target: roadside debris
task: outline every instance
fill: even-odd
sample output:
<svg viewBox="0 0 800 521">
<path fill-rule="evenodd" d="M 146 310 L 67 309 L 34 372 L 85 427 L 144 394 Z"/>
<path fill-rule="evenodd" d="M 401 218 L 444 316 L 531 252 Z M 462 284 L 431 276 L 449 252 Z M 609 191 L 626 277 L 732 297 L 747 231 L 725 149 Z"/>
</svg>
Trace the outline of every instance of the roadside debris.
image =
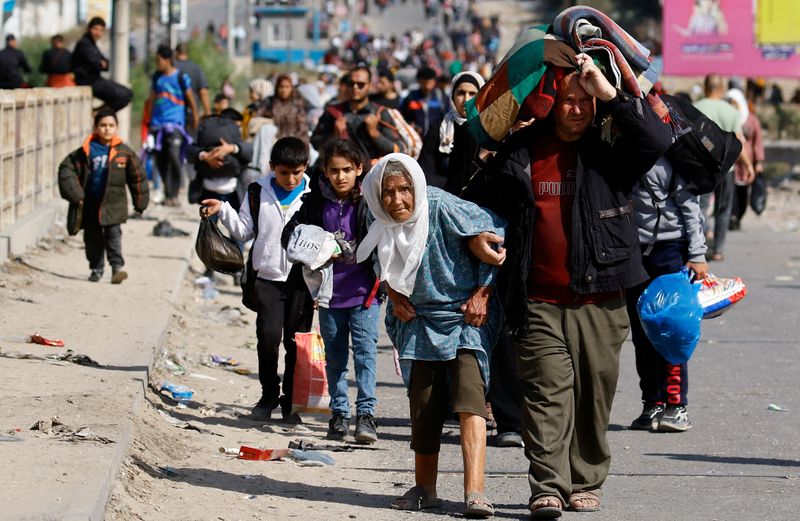
<svg viewBox="0 0 800 521">
<path fill-rule="evenodd" d="M 238 452 L 238 459 L 256 461 L 271 461 L 280 460 L 289 454 L 290 449 L 261 449 L 245 446 L 241 446 Z"/>
<path fill-rule="evenodd" d="M 767 408 L 768 410 L 773 411 L 781 412 L 785 412 L 788 410 L 787 409 L 779 405 L 775 404 L 769 404 Z"/>
<path fill-rule="evenodd" d="M 187 232 L 174 227 L 172 225 L 168 220 L 164 219 L 159 221 L 153 228 L 153 235 L 159 237 L 179 237 L 188 236 L 191 235 Z"/>
<path fill-rule="evenodd" d="M 96 367 L 104 367 L 87 355 L 76 353 L 69 348 L 65 353 L 44 355 L 45 356 L 17 351 L 4 351 L 0 350 L 0 356 L 12 359 L 25 359 L 45 361 L 53 363 L 57 365 L 65 365 L 57 362 L 70 362 L 75 364 Z"/>
<path fill-rule="evenodd" d="M 21 442 L 24 440 L 23 439 L 11 431 L 9 434 L 0 434 L 0 442 Z"/>
<path fill-rule="evenodd" d="M 87 426 L 80 427 L 76 429 L 61 421 L 57 415 L 49 420 L 40 420 L 33 424 L 30 430 L 39 431 L 42 435 L 51 436 L 57 439 L 74 442 L 83 441 L 92 441 L 104 444 L 116 443 L 115 441 L 95 433 Z"/>
<path fill-rule="evenodd" d="M 240 449 L 233 448 L 219 447 L 218 449 L 219 453 L 227 455 L 231 455 L 238 456 L 240 453 Z"/>
<path fill-rule="evenodd" d="M 245 446 L 241 446 L 238 455 L 238 459 L 254 461 L 272 461 L 281 460 L 285 458 L 292 460 L 300 466 L 308 467 L 312 467 L 328 465 L 335 465 L 335 460 L 330 456 L 316 450 L 304 450 L 288 448 L 286 449 L 262 449 Z M 221 452 L 228 449 L 220 448 Z"/>
<path fill-rule="evenodd" d="M 191 430 L 197 431 L 202 434 L 206 434 L 219 435 L 205 428 L 199 426 L 193 423 L 185 421 L 178 419 L 163 411 L 159 409 L 158 411 L 160 416 L 168 423 L 173 426 L 180 429 Z"/>
<path fill-rule="evenodd" d="M 174 400 L 179 401 L 187 401 L 193 399 L 194 391 L 185 386 L 172 383 L 168 381 L 163 381 L 158 386 L 159 391 L 165 391 L 169 392 Z"/>
<path fill-rule="evenodd" d="M 312 450 L 319 451 L 342 452 L 352 452 L 356 450 L 385 450 L 378 447 L 374 447 L 362 445 L 355 445 L 344 444 L 340 445 L 332 444 L 318 444 L 310 440 L 296 439 L 289 442 L 288 448 L 293 449 L 297 449 L 307 451 Z"/>
<path fill-rule="evenodd" d="M 35 333 L 29 336 L 4 336 L 0 337 L 0 341 L 24 343 L 30 343 L 53 347 L 64 347 L 65 344 L 63 340 L 46 339 L 38 333 Z"/>
</svg>

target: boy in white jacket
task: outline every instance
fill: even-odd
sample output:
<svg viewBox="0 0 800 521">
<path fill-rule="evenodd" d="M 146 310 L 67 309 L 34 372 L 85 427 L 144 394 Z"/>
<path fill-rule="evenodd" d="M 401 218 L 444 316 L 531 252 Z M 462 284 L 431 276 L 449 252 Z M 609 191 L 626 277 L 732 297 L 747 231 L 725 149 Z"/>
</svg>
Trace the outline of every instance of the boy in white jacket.
<svg viewBox="0 0 800 521">
<path fill-rule="evenodd" d="M 284 227 L 301 205 L 301 196 L 310 191 L 310 179 L 305 173 L 309 158 L 308 145 L 296 138 L 289 137 L 278 140 L 273 146 L 270 157 L 270 173 L 255 181 L 261 186 L 256 237 L 252 246 L 253 267 L 256 272 L 254 299 L 257 303 L 257 329 L 259 368 L 259 377 L 262 388 L 262 396 L 252 411 L 251 418 L 258 421 L 270 419 L 272 410 L 280 405 L 283 419 L 293 423 L 300 423 L 299 415 L 291 413 L 293 380 L 296 356 L 295 332 L 310 331 L 313 314 L 312 301 L 302 275 L 302 266 L 290 263 L 281 244 L 281 235 Z M 254 226 L 249 197 L 245 197 L 238 212 L 228 203 L 213 199 L 202 200 L 206 215 L 211 216 L 219 213 L 219 219 L 235 239 L 243 242 L 253 238 Z M 281 380 L 277 373 L 280 343 L 282 334 L 285 351 L 285 367 L 281 394 Z"/>
</svg>

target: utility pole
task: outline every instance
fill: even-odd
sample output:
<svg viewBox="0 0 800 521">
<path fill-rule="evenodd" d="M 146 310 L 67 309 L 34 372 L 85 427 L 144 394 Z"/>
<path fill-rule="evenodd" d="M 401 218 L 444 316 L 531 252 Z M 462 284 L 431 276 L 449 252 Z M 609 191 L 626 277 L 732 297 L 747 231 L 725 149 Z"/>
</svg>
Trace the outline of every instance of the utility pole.
<svg viewBox="0 0 800 521">
<path fill-rule="evenodd" d="M 228 29 L 226 46 L 227 44 L 227 53 L 229 59 L 233 59 L 235 54 L 234 36 L 233 38 L 234 31 L 235 15 L 234 17 L 235 9 L 235 0 L 227 0 L 227 25 Z"/>
<path fill-rule="evenodd" d="M 130 0 L 114 0 L 113 5 L 112 59 L 112 79 L 123 85 L 129 85 L 129 68 L 130 64 L 129 47 L 130 15 Z M 130 133 L 130 105 L 118 113 L 119 133 L 123 140 L 128 141 Z"/>
<path fill-rule="evenodd" d="M 145 37 L 145 50 L 143 54 L 144 64 L 144 69 L 149 77 L 151 70 L 152 26 L 153 8 L 153 0 L 146 0 L 145 4 L 146 12 L 145 16 L 146 20 Z"/>
</svg>

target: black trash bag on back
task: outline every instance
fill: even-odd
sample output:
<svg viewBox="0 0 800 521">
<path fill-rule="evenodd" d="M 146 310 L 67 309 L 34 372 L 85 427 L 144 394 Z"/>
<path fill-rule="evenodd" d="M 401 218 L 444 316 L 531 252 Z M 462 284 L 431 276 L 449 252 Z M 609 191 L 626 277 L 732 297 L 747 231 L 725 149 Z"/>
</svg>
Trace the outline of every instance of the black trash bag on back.
<svg viewBox="0 0 800 521">
<path fill-rule="evenodd" d="M 208 269 L 227 274 L 235 274 L 244 268 L 243 256 L 236 243 L 231 239 L 223 235 L 215 222 L 211 222 L 207 217 L 202 217 L 195 246 L 195 250 L 198 256 Z"/>
</svg>

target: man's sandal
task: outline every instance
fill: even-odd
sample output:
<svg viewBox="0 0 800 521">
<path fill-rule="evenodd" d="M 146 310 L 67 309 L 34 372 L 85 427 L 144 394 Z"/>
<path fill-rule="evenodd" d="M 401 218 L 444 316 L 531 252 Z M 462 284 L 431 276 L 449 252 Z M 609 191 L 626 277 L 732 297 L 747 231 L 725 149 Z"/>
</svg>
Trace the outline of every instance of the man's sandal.
<svg viewBox="0 0 800 521">
<path fill-rule="evenodd" d="M 557 496 L 546 495 L 535 498 L 529 505 L 532 519 L 554 519 L 560 517 L 562 514 L 562 502 Z M 552 506 L 554 502 L 559 506 Z"/>
<path fill-rule="evenodd" d="M 482 493 L 474 492 L 465 496 L 465 504 L 464 515 L 468 517 L 487 518 L 493 516 L 495 511 L 493 506 Z"/>
<path fill-rule="evenodd" d="M 404 495 L 394 499 L 390 506 L 394 509 L 399 510 L 403 510 L 416 511 L 441 507 L 442 501 L 436 497 L 429 497 L 421 486 L 417 485 L 408 490 Z"/>
<path fill-rule="evenodd" d="M 601 510 L 601 504 L 600 495 L 594 491 L 582 491 L 571 494 L 569 498 L 569 510 L 576 512 L 596 512 Z M 576 503 L 580 503 L 580 506 L 577 506 Z"/>
</svg>

